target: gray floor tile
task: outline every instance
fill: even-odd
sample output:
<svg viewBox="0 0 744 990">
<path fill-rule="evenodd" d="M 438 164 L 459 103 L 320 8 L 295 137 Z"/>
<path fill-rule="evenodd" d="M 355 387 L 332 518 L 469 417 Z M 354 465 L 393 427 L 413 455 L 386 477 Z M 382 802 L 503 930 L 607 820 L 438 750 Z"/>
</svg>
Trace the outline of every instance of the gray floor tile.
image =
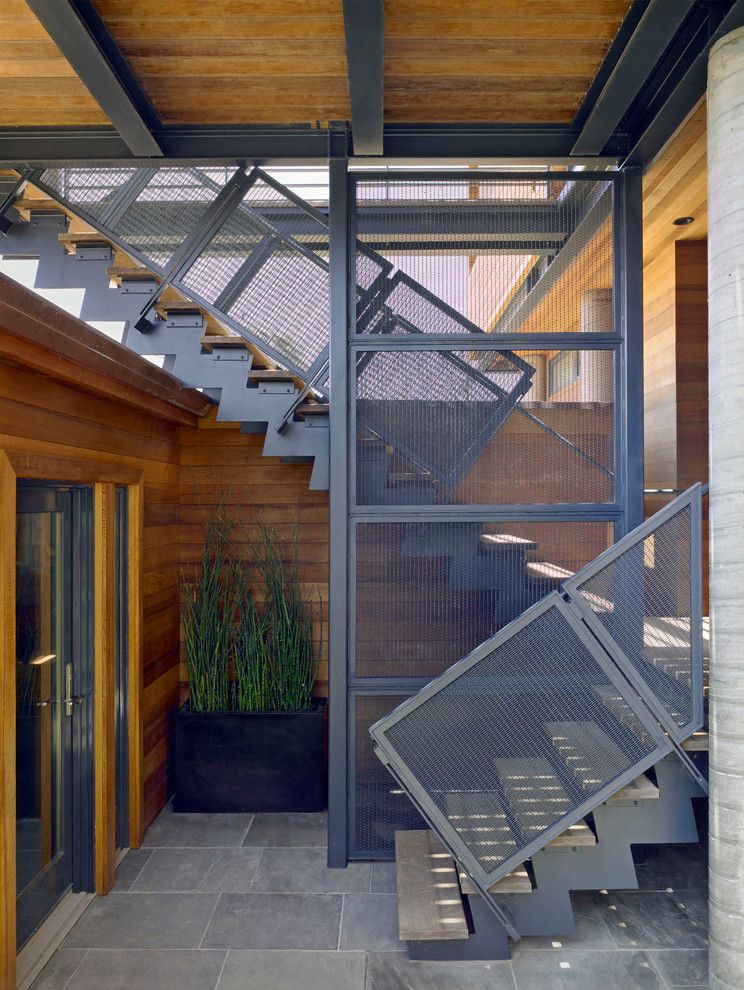
<svg viewBox="0 0 744 990">
<path fill-rule="evenodd" d="M 568 950 L 551 953 L 543 951 L 525 952 L 513 959 L 512 966 L 518 990 L 601 990 L 661 990 L 664 986 L 647 953 L 631 951 L 578 951 Z"/>
<path fill-rule="evenodd" d="M 264 848 L 262 852 L 252 889 L 258 891 L 328 893 L 369 892 L 371 863 L 351 863 L 346 869 L 328 869 L 327 864 L 327 852 L 323 849 L 301 848 Z"/>
<path fill-rule="evenodd" d="M 398 925 L 397 898 L 395 894 L 350 894 L 345 896 L 341 929 L 341 938 L 339 946 L 342 949 L 364 949 L 382 952 L 399 950 L 406 947 L 398 938 Z"/>
<path fill-rule="evenodd" d="M 153 853 L 151 849 L 142 848 L 129 850 L 123 860 L 119 863 L 116 873 L 116 882 L 112 890 L 119 892 L 130 890 L 133 883 Z"/>
<path fill-rule="evenodd" d="M 142 847 L 237 847 L 241 845 L 253 818 L 251 814 L 176 814 L 169 806 L 164 809 L 145 835 Z"/>
<path fill-rule="evenodd" d="M 637 866 L 639 889 L 664 891 L 670 888 L 676 890 L 677 888 L 707 890 L 708 876 L 708 859 L 706 843 L 696 843 L 644 846 L 642 852 L 642 861 Z"/>
<path fill-rule="evenodd" d="M 247 846 L 268 847 L 310 847 L 325 848 L 327 844 L 327 817 L 325 813 L 257 813 L 243 844 Z"/>
<path fill-rule="evenodd" d="M 78 969 L 68 990 L 156 990 L 214 990 L 225 958 L 225 953 L 221 951 L 187 950 L 128 950 L 107 949 L 90 951 Z"/>
<path fill-rule="evenodd" d="M 694 889 L 675 889 L 671 895 L 678 907 L 696 923 L 700 930 L 707 935 L 708 925 L 708 893 L 707 888 L 703 890 L 696 888 Z"/>
<path fill-rule="evenodd" d="M 706 948 L 705 929 L 694 919 L 690 910 L 679 907 L 675 895 L 663 892 L 612 891 L 605 895 L 598 893 L 592 896 L 604 919 L 617 946 L 624 949 Z"/>
<path fill-rule="evenodd" d="M 202 944 L 208 948 L 265 949 L 337 949 L 342 900 L 341 896 L 322 894 L 252 893 L 248 894 L 222 894 Z"/>
<path fill-rule="evenodd" d="M 411 962 L 405 952 L 369 952 L 368 957 L 366 990 L 515 990 L 510 962 L 467 962 L 459 963 L 423 962 Z"/>
<path fill-rule="evenodd" d="M 527 951 L 566 949 L 615 949 L 615 944 L 603 916 L 603 912 L 595 899 L 595 895 L 586 893 L 573 893 L 572 899 L 576 929 L 575 935 L 551 937 L 544 936 L 538 937 L 526 936 L 512 945 L 512 956 Z"/>
<path fill-rule="evenodd" d="M 693 950 L 677 949 L 648 952 L 650 957 L 662 976 L 671 987 L 687 987 L 705 984 L 707 980 L 708 966 L 708 954 L 706 950 Z"/>
<path fill-rule="evenodd" d="M 179 894 L 171 893 L 113 893 L 93 901 L 64 943 L 67 948 L 198 948 L 217 902 L 218 895 L 202 893 Z"/>
<path fill-rule="evenodd" d="M 324 990 L 365 990 L 365 954 L 361 952 L 347 952 L 248 950 L 230 950 L 217 990 Z"/>
<path fill-rule="evenodd" d="M 191 891 L 214 892 L 248 892 L 255 874 L 261 851 L 253 848 L 204 848 L 170 849 L 153 849 L 151 858 L 133 884 L 132 891 Z"/>
<path fill-rule="evenodd" d="M 86 950 L 61 948 L 56 951 L 32 985 L 31 990 L 63 990 L 67 985 L 68 981 L 78 968 L 86 954 Z"/>
<path fill-rule="evenodd" d="M 395 863 L 376 862 L 372 864 L 371 892 L 378 893 L 395 893 L 397 889 L 396 880 L 396 867 Z"/>
</svg>

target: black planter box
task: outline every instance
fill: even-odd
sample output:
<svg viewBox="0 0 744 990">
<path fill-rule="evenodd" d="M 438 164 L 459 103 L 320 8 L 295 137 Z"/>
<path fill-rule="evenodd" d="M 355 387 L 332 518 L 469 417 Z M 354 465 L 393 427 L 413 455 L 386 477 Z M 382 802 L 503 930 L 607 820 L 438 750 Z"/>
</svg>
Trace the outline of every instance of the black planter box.
<svg viewBox="0 0 744 990">
<path fill-rule="evenodd" d="M 175 716 L 175 787 L 174 808 L 175 812 L 240 812 L 321 811 L 325 803 L 324 723 L 325 700 L 318 700 L 311 711 L 246 713 L 240 712 L 209 713 L 193 712 L 187 707 L 180 709 Z"/>
</svg>

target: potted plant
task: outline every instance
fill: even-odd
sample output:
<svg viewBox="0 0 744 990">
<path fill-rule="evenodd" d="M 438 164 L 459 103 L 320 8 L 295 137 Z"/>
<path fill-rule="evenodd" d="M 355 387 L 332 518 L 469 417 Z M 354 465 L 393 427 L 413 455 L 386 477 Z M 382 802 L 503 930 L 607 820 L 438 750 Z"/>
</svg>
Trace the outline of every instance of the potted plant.
<svg viewBox="0 0 744 990">
<path fill-rule="evenodd" d="M 200 572 L 183 578 L 181 586 L 185 660 L 190 686 L 190 701 L 175 714 L 175 810 L 218 812 L 263 811 L 319 811 L 324 807 L 325 771 L 323 740 L 325 701 L 312 698 L 317 672 L 317 652 L 313 639 L 314 609 L 301 595 L 296 535 L 284 546 L 271 526 L 261 525 L 250 568 L 236 560 L 232 552 L 233 525 L 226 511 L 218 510 L 208 524 Z M 263 595 L 258 602 L 250 587 L 251 570 Z"/>
</svg>

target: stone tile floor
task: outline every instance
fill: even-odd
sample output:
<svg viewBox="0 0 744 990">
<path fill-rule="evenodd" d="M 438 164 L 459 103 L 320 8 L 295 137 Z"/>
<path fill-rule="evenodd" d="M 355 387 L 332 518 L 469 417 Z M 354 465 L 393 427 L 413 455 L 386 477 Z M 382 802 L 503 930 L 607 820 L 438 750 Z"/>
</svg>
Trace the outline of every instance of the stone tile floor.
<svg viewBox="0 0 744 990">
<path fill-rule="evenodd" d="M 569 939 L 524 938 L 513 947 L 513 960 L 484 963 L 411 963 L 398 939 L 394 869 L 392 864 L 357 863 L 339 872 L 325 866 L 325 818 L 321 815 L 176 815 L 167 807 L 148 832 L 142 849 L 130 851 L 120 865 L 115 891 L 93 902 L 34 984 L 33 990 L 301 990 L 658 990 L 692 990 L 706 985 L 706 866 L 704 845 L 646 848 L 639 869 L 639 891 L 574 894 L 578 933 Z"/>
</svg>

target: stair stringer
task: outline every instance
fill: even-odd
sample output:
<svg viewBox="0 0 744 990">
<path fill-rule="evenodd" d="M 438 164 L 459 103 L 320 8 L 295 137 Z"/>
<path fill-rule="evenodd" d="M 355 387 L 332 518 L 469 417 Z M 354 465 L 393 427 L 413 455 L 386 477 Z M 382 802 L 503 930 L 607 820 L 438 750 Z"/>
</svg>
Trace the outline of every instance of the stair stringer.
<svg viewBox="0 0 744 990">
<path fill-rule="evenodd" d="M 496 895 L 494 900 L 508 909 L 521 935 L 566 936 L 575 934 L 576 928 L 569 892 L 583 890 L 637 889 L 638 881 L 631 846 L 635 844 L 659 844 L 697 842 L 699 838 L 692 805 L 692 798 L 704 795 L 676 754 L 672 753 L 656 764 L 655 769 L 659 791 L 658 799 L 639 801 L 607 801 L 593 811 L 596 845 L 588 847 L 547 847 L 530 857 L 536 885 L 532 893 Z"/>
<path fill-rule="evenodd" d="M 298 390 L 292 385 L 275 390 L 270 386 L 249 387 L 248 374 L 252 366 L 252 356 L 247 349 L 236 355 L 233 349 L 220 348 L 217 337 L 211 354 L 202 347 L 203 327 L 169 327 L 161 320 L 146 335 L 134 328 L 143 304 L 142 294 L 124 292 L 109 285 L 108 269 L 112 259 L 79 258 L 65 251 L 57 238 L 65 224 L 39 225 L 19 221 L 0 241 L 0 255 L 39 259 L 33 287 L 37 289 L 83 289 L 80 318 L 89 321 L 124 322 L 123 344 L 142 356 L 164 355 L 164 368 L 189 387 L 202 389 L 218 404 L 217 417 L 219 421 L 240 423 L 244 432 L 265 432 L 264 455 L 309 462 L 313 464 L 309 486 L 313 490 L 327 490 L 329 486 L 329 461 L 328 416 L 316 416 L 312 422 L 291 420 L 281 434 L 277 429 Z"/>
</svg>

